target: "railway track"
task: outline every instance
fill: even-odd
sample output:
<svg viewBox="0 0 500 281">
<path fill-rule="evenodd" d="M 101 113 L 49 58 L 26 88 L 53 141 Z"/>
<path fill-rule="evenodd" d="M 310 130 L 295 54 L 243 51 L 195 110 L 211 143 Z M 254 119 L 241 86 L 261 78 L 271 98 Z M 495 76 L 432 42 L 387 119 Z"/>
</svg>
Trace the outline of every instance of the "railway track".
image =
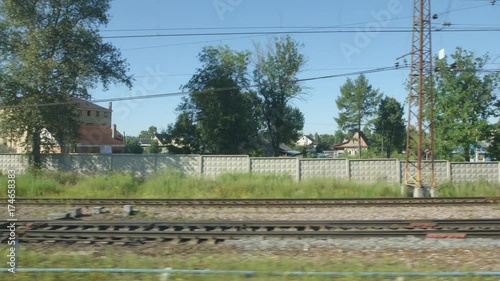
<svg viewBox="0 0 500 281">
<path fill-rule="evenodd" d="M 500 238 L 500 219 L 486 219 L 484 220 L 387 220 L 365 221 L 81 221 L 77 220 L 69 221 L 46 221 L 20 220 L 15 222 L 16 233 L 20 242 L 51 242 L 82 243 L 132 244 L 153 242 L 196 243 L 206 242 L 217 243 L 230 239 L 239 239 L 251 237 L 271 237 L 285 239 L 296 239 L 309 238 L 322 239 L 344 237 L 354 238 L 361 237 L 396 237 L 400 236 L 441 237 L 451 237 L 456 238 L 477 237 Z M 2 242 L 8 240 L 11 233 L 8 227 L 11 222 L 3 220 L 0 224 L 0 235 Z"/>
<path fill-rule="evenodd" d="M 500 197 L 445 197 L 441 198 L 336 198 L 314 199 L 145 199 L 141 198 L 129 199 L 105 198 L 16 198 L 15 205 L 35 205 L 42 206 L 46 205 L 101 206 L 131 205 L 144 206 L 183 207 L 325 207 L 348 206 L 428 206 L 451 205 L 488 205 L 500 203 Z M 8 204 L 8 198 L 1 198 L 0 204 Z"/>
</svg>

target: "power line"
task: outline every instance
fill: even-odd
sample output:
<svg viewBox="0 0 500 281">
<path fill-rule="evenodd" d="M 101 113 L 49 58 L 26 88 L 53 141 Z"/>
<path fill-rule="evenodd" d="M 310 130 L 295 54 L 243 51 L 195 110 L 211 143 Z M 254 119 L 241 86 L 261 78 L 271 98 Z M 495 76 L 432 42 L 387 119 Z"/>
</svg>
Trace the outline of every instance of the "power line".
<svg viewBox="0 0 500 281">
<path fill-rule="evenodd" d="M 255 29 L 326 29 L 346 27 L 363 24 L 371 23 L 375 23 L 378 21 L 366 21 L 364 22 L 360 22 L 344 24 L 332 26 L 250 26 L 228 27 L 188 27 L 166 28 L 149 28 L 127 29 L 111 29 L 101 30 L 101 32 L 132 32 L 155 31 L 175 31 L 198 30 L 222 30 Z M 446 11 L 438 12 L 437 15 L 441 15 L 448 14 L 452 12 L 462 11 L 492 6 L 487 4 L 485 5 L 481 5 L 462 8 L 451 10 L 449 6 Z M 412 16 L 407 16 L 403 17 L 392 18 L 391 20 L 396 20 L 403 19 L 412 18 Z M 492 1 L 490 0 L 484 0 L 487 1 Z"/>
<path fill-rule="evenodd" d="M 382 68 L 384 67 L 378 67 L 372 66 L 370 67 L 346 67 L 326 68 L 312 68 L 306 69 L 299 71 L 299 73 L 312 72 L 324 71 L 341 70 L 361 70 L 366 69 L 366 70 Z M 172 74 L 152 75 L 135 75 L 132 77 L 136 78 L 140 78 L 159 77 L 173 77 L 188 76 L 192 76 L 196 74 L 192 73 L 179 73 L 177 74 Z"/>
<path fill-rule="evenodd" d="M 90 100 L 90 102 L 96 103 L 109 102 L 120 101 L 133 100 L 148 99 L 166 97 L 179 96 L 183 96 L 189 94 L 189 92 L 175 92 L 159 94 L 145 95 L 139 96 L 119 97 L 103 99 Z M 323 76 L 307 78 L 297 79 L 293 82 L 302 82 L 316 80 L 325 79 L 355 75 L 380 72 L 401 69 L 401 67 L 390 66 L 392 67 L 384 67 L 372 69 L 364 71 L 360 71 L 338 74 Z M 24 104 L 5 106 L 0 106 L 0 109 L 16 108 L 48 106 L 65 105 L 78 103 L 78 101 L 74 101 L 72 102 L 56 102 L 52 103 L 30 104 Z M 237 87 L 228 87 L 224 88 L 216 88 L 202 91 L 198 91 L 197 93 L 210 92 L 219 92 L 231 90 L 240 89 Z M 259 86 L 255 84 L 248 87 L 252 88 Z"/>
<path fill-rule="evenodd" d="M 209 36 L 221 36 L 244 35 L 271 35 L 294 34 L 323 34 L 346 33 L 356 33 L 361 31 L 359 30 L 312 30 L 310 31 L 277 31 L 245 32 L 223 32 L 201 33 L 188 33 L 154 34 L 130 35 L 102 36 L 102 38 L 109 39 L 119 39 L 142 38 L 150 38 L 173 37 Z M 467 29 L 461 28 L 463 29 L 448 29 L 442 30 L 434 29 L 433 32 L 496 32 L 500 31 L 500 28 L 475 28 Z M 410 28 L 405 29 L 398 29 L 364 30 L 360 32 L 367 33 L 411 33 L 414 31 Z"/>
<path fill-rule="evenodd" d="M 404 66 L 391 66 L 389 67 L 382 67 L 366 70 L 345 73 L 314 77 L 297 79 L 293 82 L 303 82 L 317 80 L 327 79 L 350 76 L 354 75 L 376 73 L 388 71 L 408 69 L 408 67 Z M 140 96 L 118 97 L 113 98 L 101 99 L 90 100 L 90 102 L 97 103 L 110 102 L 121 101 L 134 100 L 149 99 L 166 97 L 179 96 L 183 96 L 191 93 L 182 91 L 180 92 L 175 92 L 159 94 L 145 95 Z M 76 101 L 72 102 L 56 102 L 52 103 L 30 104 L 26 104 L 6 106 L 0 106 L 0 109 L 16 108 L 49 106 L 64 105 L 79 103 Z M 197 93 L 212 92 L 221 92 L 231 90 L 240 89 L 237 87 L 227 87 L 225 88 L 216 88 L 208 90 L 201 91 L 197 91 Z M 500 70 L 475 70 L 482 72 L 500 72 Z M 254 88 L 259 85 L 254 84 L 249 86 L 249 88 Z"/>
<path fill-rule="evenodd" d="M 102 30 L 102 32 L 107 32 L 126 31 L 130 32 L 145 31 L 186 30 L 218 30 L 257 29 L 290 29 L 297 28 L 309 30 L 328 28 L 335 28 L 346 27 L 377 22 L 378 21 L 364 21 L 366 22 L 361 22 L 345 24 L 333 26 L 291 26 L 287 27 L 279 26 L 252 26 L 230 27 L 218 28 L 220 27 L 198 27 L 164 28 L 136 29 L 124 29 Z M 255 35 L 232 38 L 225 38 L 214 40 L 200 41 L 184 43 L 180 43 L 161 45 L 138 47 L 122 49 L 122 51 L 128 51 L 148 49 L 170 47 L 192 45 L 203 44 L 224 41 L 237 40 L 265 36 L 267 35 Z M 452 12 L 475 9 L 488 6 L 490 5 L 481 5 L 475 6 L 437 13 L 439 15 Z M 400 17 L 392 18 L 392 20 L 398 20 L 412 18 L 412 16 L 406 16 L 404 17 Z"/>
</svg>

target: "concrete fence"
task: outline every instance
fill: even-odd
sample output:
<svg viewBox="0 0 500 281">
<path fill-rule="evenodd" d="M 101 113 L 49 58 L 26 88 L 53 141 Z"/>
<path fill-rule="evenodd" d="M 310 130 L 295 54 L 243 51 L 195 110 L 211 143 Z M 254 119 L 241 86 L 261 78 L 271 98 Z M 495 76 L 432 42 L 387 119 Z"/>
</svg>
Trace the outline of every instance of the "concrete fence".
<svg viewBox="0 0 500 281">
<path fill-rule="evenodd" d="M 361 182 L 369 182 L 384 181 L 394 183 L 401 183 L 404 177 L 405 162 L 394 159 L 368 159 L 364 160 L 336 159 L 311 159 L 276 157 L 261 157 L 255 158 L 244 155 L 206 155 L 134 154 L 73 154 L 67 155 L 50 154 L 42 156 L 43 165 L 47 170 L 76 171 L 83 173 L 104 173 L 112 171 L 129 171 L 145 175 L 164 172 L 168 170 L 177 170 L 187 174 L 214 177 L 224 173 L 257 173 L 289 175 L 298 180 L 302 180 L 314 178 L 326 178 L 349 179 Z M 494 182 L 500 182 L 500 162 L 483 162 L 477 163 L 461 162 L 435 161 L 435 178 L 437 183 L 450 181 L 457 182 L 484 180 Z M 25 173 L 28 166 L 27 156 L 19 154 L 0 154 L 0 171 L 5 175 L 11 168 L 19 174 Z"/>
</svg>

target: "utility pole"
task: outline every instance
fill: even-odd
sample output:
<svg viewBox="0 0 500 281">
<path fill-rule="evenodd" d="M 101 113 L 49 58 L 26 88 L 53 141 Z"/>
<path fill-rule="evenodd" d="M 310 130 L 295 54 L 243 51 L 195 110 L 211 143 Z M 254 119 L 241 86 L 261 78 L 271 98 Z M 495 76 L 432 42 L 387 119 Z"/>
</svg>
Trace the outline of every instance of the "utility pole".
<svg viewBox="0 0 500 281">
<path fill-rule="evenodd" d="M 437 190 L 435 182 L 434 169 L 434 128 L 433 124 L 434 104 L 432 65 L 431 36 L 431 0 L 414 0 L 414 8 L 412 26 L 413 30 L 411 56 L 411 68 L 409 80 L 408 112 L 406 154 L 406 162 L 404 176 L 404 184 L 406 188 L 413 189 L 413 197 L 423 197 L 425 189 L 430 188 L 430 193 L 432 197 L 437 197 Z"/>
</svg>

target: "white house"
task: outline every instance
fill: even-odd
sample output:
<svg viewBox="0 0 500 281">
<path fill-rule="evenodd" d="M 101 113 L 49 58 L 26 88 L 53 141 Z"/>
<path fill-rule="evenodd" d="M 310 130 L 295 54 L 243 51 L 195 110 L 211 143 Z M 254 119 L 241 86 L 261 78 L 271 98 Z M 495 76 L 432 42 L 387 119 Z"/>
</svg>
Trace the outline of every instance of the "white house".
<svg viewBox="0 0 500 281">
<path fill-rule="evenodd" d="M 304 135 L 295 143 L 300 146 L 316 146 L 317 144 L 317 143 L 312 136 L 308 136 Z"/>
</svg>

